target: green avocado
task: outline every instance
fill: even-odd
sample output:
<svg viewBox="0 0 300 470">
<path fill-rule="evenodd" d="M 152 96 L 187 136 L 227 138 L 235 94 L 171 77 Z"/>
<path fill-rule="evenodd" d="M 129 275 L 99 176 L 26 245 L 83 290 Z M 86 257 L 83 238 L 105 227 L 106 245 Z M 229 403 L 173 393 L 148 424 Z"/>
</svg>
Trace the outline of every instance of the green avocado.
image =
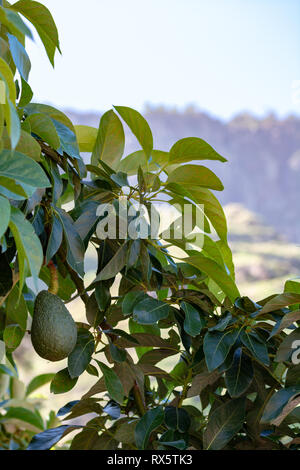
<svg viewBox="0 0 300 470">
<path fill-rule="evenodd" d="M 71 315 L 60 298 L 53 294 L 44 290 L 39 293 L 35 300 L 32 325 L 31 330 L 31 338 L 33 346 L 39 356 L 52 362 L 59 361 L 69 356 L 76 344 L 77 338 L 77 327 Z"/>
</svg>

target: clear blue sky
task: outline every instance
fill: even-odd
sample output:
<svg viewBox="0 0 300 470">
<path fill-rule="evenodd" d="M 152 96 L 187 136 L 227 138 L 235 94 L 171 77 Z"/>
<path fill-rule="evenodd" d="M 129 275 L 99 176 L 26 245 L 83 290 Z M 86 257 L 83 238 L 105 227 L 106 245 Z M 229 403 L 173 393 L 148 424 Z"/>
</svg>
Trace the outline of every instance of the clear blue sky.
<svg viewBox="0 0 300 470">
<path fill-rule="evenodd" d="M 163 104 L 180 108 L 192 103 L 216 116 L 228 118 L 245 109 L 258 115 L 263 115 L 271 110 L 282 116 L 291 113 L 300 114 L 300 102 L 292 98 L 292 82 L 300 79 L 300 0 L 40 0 L 50 9 L 59 28 L 63 57 L 57 56 L 55 70 L 51 70 L 39 41 L 27 43 L 32 60 L 31 84 L 35 92 L 35 101 L 49 102 L 57 106 L 86 110 L 109 110 L 113 104 L 130 106 L 142 111 L 144 103 Z"/>
</svg>

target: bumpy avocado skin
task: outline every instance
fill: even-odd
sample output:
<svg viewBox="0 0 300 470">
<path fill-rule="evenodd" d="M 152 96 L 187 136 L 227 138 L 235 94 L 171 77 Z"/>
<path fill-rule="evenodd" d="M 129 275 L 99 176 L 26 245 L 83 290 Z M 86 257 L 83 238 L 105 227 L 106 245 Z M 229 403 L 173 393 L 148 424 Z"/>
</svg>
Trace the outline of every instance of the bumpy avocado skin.
<svg viewBox="0 0 300 470">
<path fill-rule="evenodd" d="M 62 301 L 55 295 L 47 291 L 41 291 L 37 296 L 35 301 L 31 331 L 31 338 L 33 346 L 39 356 L 52 362 L 59 361 L 69 356 L 75 346 L 77 339 L 77 327 L 72 317 Z"/>
</svg>

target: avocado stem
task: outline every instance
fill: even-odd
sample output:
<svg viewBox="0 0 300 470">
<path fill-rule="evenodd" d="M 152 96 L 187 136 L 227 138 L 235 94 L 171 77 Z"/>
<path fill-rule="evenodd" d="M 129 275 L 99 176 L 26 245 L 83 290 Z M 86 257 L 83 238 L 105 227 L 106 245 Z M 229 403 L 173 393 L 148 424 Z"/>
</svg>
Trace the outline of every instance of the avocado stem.
<svg viewBox="0 0 300 470">
<path fill-rule="evenodd" d="M 50 284 L 48 290 L 48 292 L 53 293 L 51 294 L 57 295 L 59 287 L 58 278 L 58 272 L 56 267 L 53 261 L 51 260 L 48 264 L 48 268 L 50 272 Z"/>
</svg>

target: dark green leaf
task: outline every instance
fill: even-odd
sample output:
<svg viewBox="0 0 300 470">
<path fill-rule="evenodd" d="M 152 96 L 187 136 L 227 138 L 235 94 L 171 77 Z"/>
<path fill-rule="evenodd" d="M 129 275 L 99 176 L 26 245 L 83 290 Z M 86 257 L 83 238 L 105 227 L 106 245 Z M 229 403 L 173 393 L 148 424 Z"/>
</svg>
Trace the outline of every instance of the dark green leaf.
<svg viewBox="0 0 300 470">
<path fill-rule="evenodd" d="M 150 297 L 143 299 L 137 303 L 134 307 L 133 312 L 133 318 L 136 322 L 140 324 L 149 325 L 157 323 L 158 321 L 167 317 L 169 313 L 169 305 L 163 302 L 153 298 Z"/>
<path fill-rule="evenodd" d="M 84 329 L 79 329 L 78 331 L 77 342 L 75 347 L 71 353 L 68 358 L 68 369 L 70 376 L 72 379 L 80 376 L 85 370 L 91 359 L 92 355 L 94 351 L 94 339 L 92 334 L 88 330 Z"/>
<path fill-rule="evenodd" d="M 209 421 L 206 429 L 204 433 L 203 443 L 206 450 L 220 450 L 224 448 L 241 428 L 243 424 L 245 413 L 245 398 L 239 398 L 231 400 L 215 409 L 209 418 Z"/>
<path fill-rule="evenodd" d="M 135 439 L 138 449 L 142 450 L 146 449 L 151 433 L 161 425 L 164 419 L 164 411 L 162 407 L 157 407 L 146 412 L 136 425 L 135 430 Z"/>
<path fill-rule="evenodd" d="M 58 394 L 65 393 L 69 391 L 76 385 L 78 378 L 71 378 L 69 373 L 68 368 L 66 368 L 56 373 L 52 380 L 50 387 L 50 389 L 51 393 Z"/>
<path fill-rule="evenodd" d="M 65 425 L 55 428 L 46 430 L 34 436 L 26 450 L 49 450 L 63 438 L 68 432 L 72 432 L 73 430 L 81 428 L 83 426 L 75 425 Z"/>
<path fill-rule="evenodd" d="M 184 301 L 180 303 L 180 305 L 181 309 L 185 312 L 184 329 L 186 333 L 193 337 L 195 337 L 200 334 L 201 331 L 203 327 L 205 327 L 206 323 L 205 319 L 200 315 L 197 309 L 196 309 L 190 304 Z"/>
<path fill-rule="evenodd" d="M 247 333 L 244 329 L 241 333 L 240 338 L 242 342 L 252 354 L 254 357 L 264 364 L 268 366 L 270 362 L 268 354 L 267 346 L 266 345 L 255 332 Z"/>
<path fill-rule="evenodd" d="M 204 350 L 206 363 L 209 371 L 212 371 L 221 365 L 225 360 L 231 348 L 234 344 L 238 336 L 238 331 L 234 331 L 216 332 L 207 332 L 204 339 Z"/>
<path fill-rule="evenodd" d="M 25 332 L 18 324 L 7 325 L 6 327 L 3 334 L 3 338 L 5 342 L 7 348 L 12 349 L 16 349 L 20 344 L 24 336 Z"/>
<path fill-rule="evenodd" d="M 288 388 L 279 390 L 278 392 L 274 394 L 268 402 L 266 406 L 262 417 L 260 421 L 264 423 L 268 423 L 276 419 L 280 415 L 284 408 L 288 403 L 290 401 L 297 396 L 300 395 L 300 384 Z"/>
<path fill-rule="evenodd" d="M 165 409 L 165 422 L 166 426 L 170 429 L 177 430 L 182 433 L 184 433 L 188 431 L 190 427 L 191 421 L 190 417 L 186 410 L 172 406 L 167 406 Z"/>
<path fill-rule="evenodd" d="M 124 397 L 124 392 L 122 384 L 119 378 L 115 372 L 106 365 L 98 361 L 97 362 L 103 374 L 108 393 L 109 393 L 110 397 L 117 402 L 117 403 L 122 404 Z"/>
<path fill-rule="evenodd" d="M 232 398 L 236 398 L 242 395 L 249 387 L 253 379 L 254 374 L 251 359 L 247 355 L 242 353 L 242 348 L 238 348 L 234 353 L 232 366 L 225 372 L 225 383 L 229 393 Z"/>
</svg>

